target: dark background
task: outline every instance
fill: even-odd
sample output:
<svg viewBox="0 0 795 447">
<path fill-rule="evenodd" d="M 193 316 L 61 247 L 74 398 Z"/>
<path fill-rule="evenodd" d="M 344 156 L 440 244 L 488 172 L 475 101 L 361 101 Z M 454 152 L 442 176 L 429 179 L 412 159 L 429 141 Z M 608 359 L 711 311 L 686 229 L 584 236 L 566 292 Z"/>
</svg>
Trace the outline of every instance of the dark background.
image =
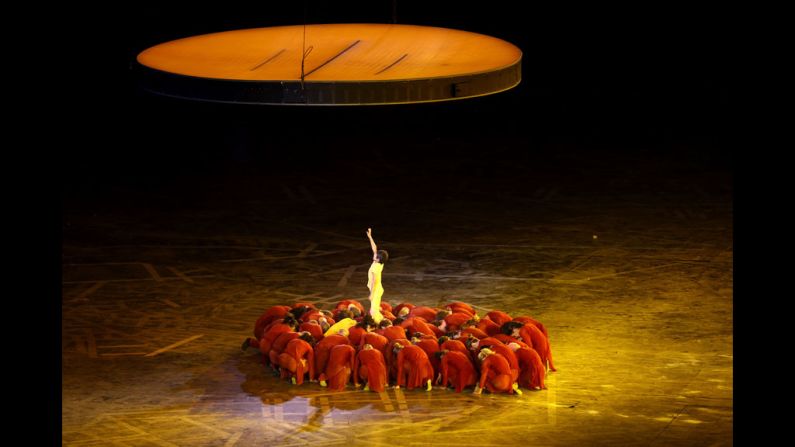
<svg viewBox="0 0 795 447">
<path fill-rule="evenodd" d="M 39 100 L 33 105 L 35 116 L 55 117 L 44 125 L 36 118 L 25 148 L 36 175 L 20 174 L 15 189 L 36 188 L 36 201 L 24 198 L 19 226 L 29 227 L 37 222 L 55 222 L 19 240 L 31 264 L 46 252 L 53 277 L 60 278 L 62 254 L 57 248 L 69 237 L 69 216 L 98 215 L 113 208 L 118 217 L 146 205 L 167 208 L 188 200 L 198 207 L 204 206 L 193 191 L 240 176 L 345 177 L 364 186 L 378 181 L 384 191 L 419 198 L 427 191 L 464 176 L 472 187 L 488 193 L 490 183 L 507 178 L 513 187 L 542 174 L 553 183 L 576 177 L 595 198 L 611 192 L 605 180 L 644 165 L 640 178 L 661 186 L 670 172 L 687 170 L 708 185 L 711 172 L 733 172 L 734 154 L 729 148 L 729 104 L 734 96 L 727 80 L 731 35 L 725 10 L 716 7 L 666 3 L 612 6 L 493 0 L 480 2 L 444 1 L 397 1 L 397 23 L 449 27 L 491 35 L 513 43 L 523 51 L 522 82 L 512 90 L 487 97 L 432 104 L 355 107 L 290 107 L 211 104 L 154 97 L 136 88 L 135 56 L 150 46 L 178 38 L 233 29 L 307 23 L 363 22 L 390 23 L 393 12 L 392 0 L 305 2 L 230 1 L 207 3 L 180 1 L 144 1 L 53 5 L 35 13 L 52 16 L 46 41 L 33 45 Z M 52 364 L 34 369 L 52 375 L 61 369 L 59 343 L 50 343 Z M 50 339 L 59 338 L 60 307 L 47 314 Z M 40 399 L 27 399 L 32 406 L 61 396 L 57 380 Z M 19 21 L 32 35 L 41 31 L 38 25 L 16 16 L 6 21 Z M 60 281 L 56 281 L 40 296 L 60 296 Z M 468 160 L 456 170 L 444 169 L 454 159 Z M 159 204 L 151 200 L 163 191 L 171 197 Z M 24 342 L 18 345 L 29 355 L 41 357 Z M 33 309 L 12 313 L 38 316 L 41 312 Z M 26 283 L 40 283 L 37 270 Z M 410 175 L 415 167 L 430 175 Z M 40 241 L 39 249 L 30 249 L 29 241 Z M 52 421 L 58 423 L 57 409 L 51 408 Z M 21 296 L 31 306 L 40 301 Z"/>
<path fill-rule="evenodd" d="M 265 175 L 274 171 L 313 175 L 319 170 L 329 173 L 345 160 L 382 158 L 411 163 L 468 155 L 487 168 L 493 160 L 553 156 L 566 152 L 587 158 L 614 157 L 619 163 L 625 154 L 654 153 L 665 158 L 706 167 L 727 167 L 732 158 L 724 143 L 729 95 L 725 82 L 725 36 L 721 11 L 679 6 L 590 7 L 502 1 L 479 2 L 378 0 L 363 2 L 229 2 L 209 4 L 186 2 L 137 2 L 69 12 L 67 26 L 72 43 L 70 93 L 81 112 L 66 113 L 66 131 L 76 144 L 73 149 L 63 152 L 60 164 L 69 173 L 63 182 L 67 196 L 92 194 L 109 186 L 158 188 L 196 176 L 220 176 L 243 172 Z M 154 97 L 136 88 L 135 55 L 150 46 L 181 37 L 240 28 L 309 23 L 360 22 L 390 23 L 395 5 L 397 23 L 451 27 L 495 36 L 513 43 L 523 51 L 523 79 L 518 87 L 497 95 L 448 103 L 357 107 L 288 107 L 214 104 Z"/>
</svg>

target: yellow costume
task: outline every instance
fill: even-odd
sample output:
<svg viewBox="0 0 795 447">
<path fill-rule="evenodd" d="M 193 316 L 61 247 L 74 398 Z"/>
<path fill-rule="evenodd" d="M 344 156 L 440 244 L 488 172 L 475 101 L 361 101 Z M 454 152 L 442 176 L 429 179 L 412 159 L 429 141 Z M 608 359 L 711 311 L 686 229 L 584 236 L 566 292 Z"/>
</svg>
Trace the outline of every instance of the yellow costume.
<svg viewBox="0 0 795 447">
<path fill-rule="evenodd" d="M 381 276 L 384 265 L 378 262 L 373 262 L 368 272 L 368 288 L 371 292 L 370 302 L 371 300 L 370 313 L 376 324 L 383 320 L 383 316 L 380 311 L 381 298 L 384 292 L 381 280 Z"/>
<path fill-rule="evenodd" d="M 345 329 L 346 331 L 357 324 L 356 320 L 349 318 L 344 318 L 333 325 L 324 333 L 324 337 L 330 335 L 337 334 L 340 329 Z"/>
</svg>

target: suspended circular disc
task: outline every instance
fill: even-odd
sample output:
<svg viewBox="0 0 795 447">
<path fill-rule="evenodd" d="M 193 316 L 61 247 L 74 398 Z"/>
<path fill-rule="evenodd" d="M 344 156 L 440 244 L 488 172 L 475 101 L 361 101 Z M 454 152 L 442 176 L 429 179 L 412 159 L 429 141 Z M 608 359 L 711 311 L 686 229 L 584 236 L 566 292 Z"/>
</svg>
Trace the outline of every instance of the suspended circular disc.
<svg viewBox="0 0 795 447">
<path fill-rule="evenodd" d="M 350 105 L 407 103 L 451 100 L 497 93 L 515 87 L 521 80 L 521 51 L 516 46 L 497 38 L 465 31 L 423 26 L 383 24 L 323 24 L 247 29 L 202 35 L 175 40 L 154 46 L 140 53 L 136 59 L 144 67 L 142 81 L 144 88 L 157 94 L 208 101 L 266 104 Z"/>
</svg>

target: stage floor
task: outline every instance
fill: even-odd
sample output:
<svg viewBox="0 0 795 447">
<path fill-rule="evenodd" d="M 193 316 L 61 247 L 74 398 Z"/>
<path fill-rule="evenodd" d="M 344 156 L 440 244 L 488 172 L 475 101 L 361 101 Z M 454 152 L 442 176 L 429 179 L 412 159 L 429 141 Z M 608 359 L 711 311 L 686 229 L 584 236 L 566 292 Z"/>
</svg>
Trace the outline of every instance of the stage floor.
<svg viewBox="0 0 795 447">
<path fill-rule="evenodd" d="M 358 175 L 370 168 L 352 161 L 330 173 L 192 177 L 163 188 L 117 188 L 101 197 L 67 199 L 64 204 L 62 338 L 62 437 L 66 446 L 419 445 L 455 446 L 553 445 L 732 445 L 733 428 L 733 245 L 731 177 L 725 172 L 691 169 L 648 154 L 618 163 L 583 151 L 563 156 L 543 167 L 532 159 L 500 161 L 485 167 L 476 159 L 414 164 L 384 161 L 380 167 L 386 175 L 378 181 Z M 518 396 L 393 389 L 381 394 L 350 389 L 336 394 L 309 382 L 299 388 L 280 381 L 258 365 L 258 352 L 239 349 L 260 313 L 271 305 L 310 301 L 326 307 L 345 297 L 366 299 L 366 275 L 370 255 L 366 227 L 391 257 L 384 271 L 385 300 L 439 306 L 452 299 L 467 301 L 482 311 L 496 309 L 533 316 L 547 325 L 557 370 L 546 378 L 548 389 Z"/>
</svg>

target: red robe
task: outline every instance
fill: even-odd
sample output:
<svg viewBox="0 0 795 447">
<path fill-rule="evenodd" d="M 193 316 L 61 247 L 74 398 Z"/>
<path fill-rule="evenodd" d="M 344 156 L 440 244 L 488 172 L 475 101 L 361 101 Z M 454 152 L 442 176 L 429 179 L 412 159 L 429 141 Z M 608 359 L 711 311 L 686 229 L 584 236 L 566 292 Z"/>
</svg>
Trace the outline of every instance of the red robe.
<svg viewBox="0 0 795 447">
<path fill-rule="evenodd" d="M 348 337 L 350 341 L 352 346 L 359 346 L 361 341 L 362 336 L 367 332 L 365 328 L 359 327 L 354 326 L 349 329 Z"/>
<path fill-rule="evenodd" d="M 324 338 L 322 327 L 318 323 L 304 322 L 306 323 L 301 323 L 299 327 L 299 331 L 306 331 L 310 333 L 314 338 L 316 343 Z"/>
<path fill-rule="evenodd" d="M 392 341 L 400 339 L 406 339 L 407 335 L 405 329 L 400 326 L 390 326 L 384 329 L 379 329 L 377 332 L 384 336 L 389 340 Z"/>
<path fill-rule="evenodd" d="M 480 388 L 487 388 L 491 393 L 506 392 L 510 394 L 514 393 L 512 386 L 511 373 L 510 365 L 505 358 L 498 354 L 491 354 L 485 358 L 481 365 L 480 381 L 479 384 Z"/>
<path fill-rule="evenodd" d="M 489 336 L 494 336 L 501 333 L 500 330 L 500 325 L 491 320 L 487 318 L 483 318 L 477 323 L 476 327 L 484 332 Z"/>
<path fill-rule="evenodd" d="M 427 306 L 416 306 L 410 310 L 407 318 L 416 317 L 418 316 L 429 322 L 435 321 L 438 310 Z"/>
<path fill-rule="evenodd" d="M 444 320 L 447 324 L 447 331 L 449 332 L 456 331 L 462 328 L 463 325 L 473 317 L 465 313 L 455 312 L 445 317 Z"/>
<path fill-rule="evenodd" d="M 408 317 L 407 315 L 399 325 L 401 327 L 402 327 L 408 331 L 411 329 L 415 320 L 419 320 L 427 323 L 425 319 L 421 317 Z"/>
<path fill-rule="evenodd" d="M 531 345 L 533 349 L 537 351 L 540 356 L 542 361 L 546 366 L 547 362 L 551 371 L 556 371 L 552 359 L 551 349 L 547 338 L 539 328 L 532 323 L 527 323 L 519 329 L 519 334 L 523 342 Z"/>
<path fill-rule="evenodd" d="M 545 326 L 539 321 L 528 316 L 520 316 L 513 319 L 512 321 L 520 322 L 524 324 L 531 323 L 541 330 L 544 335 L 549 338 L 548 332 Z"/>
<path fill-rule="evenodd" d="M 354 382 L 357 386 L 360 379 L 366 381 L 370 389 L 376 392 L 384 392 L 387 382 L 387 372 L 383 354 L 379 351 L 375 349 L 360 351 L 356 357 L 354 368 Z"/>
<path fill-rule="evenodd" d="M 520 386 L 530 389 L 534 389 L 538 388 L 545 389 L 545 368 L 540 356 L 533 348 L 520 348 L 514 352 L 519 362 L 520 370 L 518 381 Z"/>
<path fill-rule="evenodd" d="M 442 385 L 446 387 L 449 384 L 455 387 L 455 392 L 460 393 L 465 387 L 475 385 L 477 376 L 473 365 L 468 355 L 458 351 L 448 351 L 442 358 L 440 367 L 442 376 Z"/>
<path fill-rule="evenodd" d="M 488 334 L 481 330 L 475 327 L 468 327 L 461 330 L 462 336 L 463 337 L 467 336 L 465 335 L 467 334 L 471 334 L 475 337 L 479 339 L 482 339 L 488 337 Z"/>
<path fill-rule="evenodd" d="M 293 304 L 292 308 L 294 309 L 296 308 L 308 306 L 309 307 L 313 310 L 317 310 L 317 308 L 313 303 L 305 302 L 297 302 Z"/>
<path fill-rule="evenodd" d="M 358 350 L 361 350 L 365 344 L 370 344 L 375 349 L 383 353 L 385 348 L 389 341 L 386 337 L 374 332 L 370 332 L 365 334 L 361 337 L 361 341 Z"/>
<path fill-rule="evenodd" d="M 402 346 L 406 346 L 411 345 L 410 341 L 406 339 L 396 339 L 388 342 L 384 354 L 388 377 L 389 380 L 396 380 L 398 368 L 397 367 L 397 356 L 394 352 L 394 347 L 396 343 L 400 343 Z"/>
<path fill-rule="evenodd" d="M 479 340 L 478 346 L 478 350 L 479 350 L 486 346 L 493 345 L 504 345 L 504 343 L 500 340 L 494 337 L 486 337 L 484 338 Z"/>
<path fill-rule="evenodd" d="M 365 313 L 365 309 L 363 305 L 358 300 L 350 299 L 346 299 L 338 302 L 334 309 L 335 310 L 344 309 L 342 310 L 347 310 L 351 304 L 360 310 L 363 315 Z"/>
<path fill-rule="evenodd" d="M 294 339 L 298 338 L 300 334 L 296 332 L 285 332 L 280 334 L 274 341 L 271 346 L 271 348 L 267 356 L 270 362 L 274 367 L 279 366 L 279 362 L 278 357 L 284 350 L 289 342 Z M 264 362 L 262 366 L 265 366 Z"/>
<path fill-rule="evenodd" d="M 512 321 L 512 317 L 506 313 L 501 311 L 495 310 L 487 313 L 486 318 L 492 321 L 499 326 L 502 326 L 504 323 Z"/>
<path fill-rule="evenodd" d="M 258 319 L 255 324 L 254 333 L 255 338 L 259 341 L 262 337 L 265 329 L 274 320 L 283 318 L 291 308 L 288 306 L 273 306 L 265 311 Z"/>
<path fill-rule="evenodd" d="M 314 352 L 315 354 L 314 361 L 318 371 L 320 372 L 320 376 L 319 380 L 325 380 L 324 372 L 326 368 L 331 349 L 335 346 L 341 344 L 350 345 L 350 342 L 348 338 L 342 335 L 336 334 L 331 334 L 333 335 L 326 336 L 319 342 L 315 345 Z"/>
<path fill-rule="evenodd" d="M 458 340 L 449 339 L 441 344 L 440 350 L 444 350 L 453 351 L 464 353 L 467 357 L 471 359 L 471 354 L 464 343 Z"/>
<path fill-rule="evenodd" d="M 427 355 L 430 361 L 431 365 L 433 369 L 433 373 L 434 379 L 439 374 L 440 370 L 440 359 L 434 354 L 440 350 L 437 338 L 423 338 L 416 343 L 415 346 L 419 346 Z"/>
<path fill-rule="evenodd" d="M 475 315 L 476 313 L 475 309 L 467 303 L 457 301 L 453 302 L 446 306 L 448 308 L 454 313 L 457 312 L 462 312 L 470 315 L 470 317 Z"/>
<path fill-rule="evenodd" d="M 406 385 L 409 391 L 416 387 L 421 387 L 425 385 L 428 380 L 433 380 L 433 369 L 426 353 L 419 346 L 409 345 L 399 351 L 397 358 L 397 385 L 400 386 Z"/>
<path fill-rule="evenodd" d="M 296 384 L 301 385 L 308 367 L 309 376 L 311 381 L 315 379 L 315 368 L 313 348 L 310 344 L 301 339 L 294 339 L 289 342 L 283 353 L 279 354 L 279 361 L 282 379 L 292 376 L 296 377 Z"/>
<path fill-rule="evenodd" d="M 497 354 L 501 355 L 508 361 L 511 372 L 512 384 L 518 380 L 520 370 L 520 366 L 517 358 L 514 352 L 511 348 L 506 345 L 502 344 L 495 344 L 489 348 Z"/>
<path fill-rule="evenodd" d="M 407 308 L 410 310 L 409 311 L 415 307 L 413 304 L 409 303 L 401 303 L 392 310 L 392 313 L 397 316 L 399 316 L 400 312 L 403 308 Z"/>
<path fill-rule="evenodd" d="M 386 319 L 388 319 L 390 321 L 394 321 L 396 318 L 394 314 L 390 311 L 384 310 L 381 311 L 383 317 Z"/>
<path fill-rule="evenodd" d="M 502 342 L 507 345 L 511 343 L 516 343 L 523 347 L 531 347 L 528 344 L 516 338 L 509 335 L 503 334 L 497 334 L 492 337 Z"/>
<path fill-rule="evenodd" d="M 380 306 L 380 307 L 382 314 L 385 312 L 392 312 L 392 307 L 389 303 L 385 301 L 381 301 Z"/>
<path fill-rule="evenodd" d="M 351 374 L 354 370 L 354 362 L 356 354 L 353 346 L 342 344 L 333 347 L 330 352 L 328 363 L 325 370 L 325 374 L 329 390 L 336 391 L 343 391 L 346 385 L 350 380 Z"/>
<path fill-rule="evenodd" d="M 286 324 L 282 323 L 278 323 L 274 324 L 272 323 L 269 328 L 264 334 L 259 343 L 259 349 L 263 356 L 262 361 L 265 366 L 269 361 L 269 353 L 271 349 L 271 346 L 277 337 L 281 334 L 287 332 L 294 332 L 292 328 Z"/>
<path fill-rule="evenodd" d="M 318 321 L 323 316 L 330 325 L 334 325 L 335 321 L 332 317 L 324 314 L 318 310 L 311 310 L 304 313 L 299 319 L 301 322 L 305 322 L 313 320 Z"/>
<path fill-rule="evenodd" d="M 424 319 L 416 317 L 413 317 L 405 321 L 412 321 L 411 326 L 408 331 L 412 336 L 415 332 L 419 332 L 426 335 L 431 335 L 437 338 L 445 334 L 437 326 L 430 324 L 424 321 Z"/>
<path fill-rule="evenodd" d="M 479 352 L 485 347 L 488 346 L 499 345 L 503 343 L 496 338 L 490 337 L 486 337 L 479 340 L 477 347 L 471 350 L 470 355 L 473 361 L 477 361 L 478 356 Z"/>
</svg>

